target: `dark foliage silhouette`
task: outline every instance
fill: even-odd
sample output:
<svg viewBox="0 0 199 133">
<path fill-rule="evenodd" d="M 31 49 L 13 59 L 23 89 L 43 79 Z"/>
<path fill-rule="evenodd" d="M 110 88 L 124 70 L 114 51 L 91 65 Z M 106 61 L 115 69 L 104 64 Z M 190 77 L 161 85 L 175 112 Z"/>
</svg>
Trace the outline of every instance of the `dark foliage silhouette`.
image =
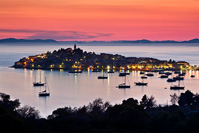
<svg viewBox="0 0 199 133">
<path fill-rule="evenodd" d="M 140 102 L 134 98 L 130 98 L 126 100 L 123 100 L 122 104 L 117 104 L 113 106 L 108 102 L 103 102 L 103 100 L 99 98 L 90 103 L 86 106 L 84 106 L 77 108 L 66 107 L 57 109 L 50 115 L 46 119 L 39 116 L 39 112 L 33 107 L 28 106 L 20 107 L 20 103 L 19 100 L 10 100 L 10 96 L 4 93 L 0 93 L 0 127 L 2 131 L 11 132 L 28 132 L 32 133 L 39 132 L 61 133 L 70 132 L 102 133 L 110 133 L 108 132 L 120 133 L 141 132 L 146 133 L 159 132 L 163 133 L 188 132 L 193 132 L 198 130 L 199 120 L 199 94 L 194 94 L 190 91 L 186 91 L 185 93 L 181 93 L 178 97 L 175 93 L 171 96 L 171 105 L 161 106 L 157 106 L 154 96 L 148 97 L 144 95 Z"/>
</svg>

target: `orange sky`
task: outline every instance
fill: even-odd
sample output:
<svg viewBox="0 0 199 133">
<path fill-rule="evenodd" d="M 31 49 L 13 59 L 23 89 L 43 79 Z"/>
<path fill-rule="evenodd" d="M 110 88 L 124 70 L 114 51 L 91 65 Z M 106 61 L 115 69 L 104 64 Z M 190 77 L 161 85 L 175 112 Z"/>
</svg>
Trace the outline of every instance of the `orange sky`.
<svg viewBox="0 0 199 133">
<path fill-rule="evenodd" d="M 0 38 L 11 38 L 42 39 L 69 40 L 82 40 L 86 41 L 97 40 L 103 40 L 107 41 L 114 40 L 136 40 L 140 39 L 161 40 L 187 40 L 199 37 L 199 0 L 71 0 L 6 0 L 0 0 Z"/>
</svg>

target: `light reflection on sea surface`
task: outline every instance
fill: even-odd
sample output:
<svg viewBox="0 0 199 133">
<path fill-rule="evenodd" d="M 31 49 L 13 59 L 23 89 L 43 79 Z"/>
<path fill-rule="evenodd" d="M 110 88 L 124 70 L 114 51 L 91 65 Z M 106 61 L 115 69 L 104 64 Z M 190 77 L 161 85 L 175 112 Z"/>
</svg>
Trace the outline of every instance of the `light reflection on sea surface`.
<svg viewBox="0 0 199 133">
<path fill-rule="evenodd" d="M 14 69 L 2 67 L 0 68 L 1 74 L 0 80 L 1 82 L 0 87 L 0 91 L 5 93 L 10 94 L 13 99 L 20 99 L 22 105 L 28 105 L 36 107 L 40 112 L 42 116 L 46 116 L 50 114 L 54 109 L 61 107 L 69 106 L 74 107 L 79 107 L 87 104 L 97 98 L 101 98 L 105 101 L 110 101 L 111 104 L 120 103 L 125 99 L 132 97 L 140 100 L 144 94 L 149 96 L 153 95 L 157 101 L 158 104 L 170 104 L 170 94 L 177 93 L 178 95 L 188 89 L 195 93 L 199 91 L 199 71 L 187 71 L 185 78 L 186 79 L 180 83 L 185 86 L 185 90 L 181 91 L 173 91 L 169 89 L 170 85 L 178 83 L 167 83 L 165 79 L 160 79 L 158 73 L 154 73 L 154 77 L 149 77 L 144 81 L 148 82 L 148 86 L 135 86 L 133 82 L 141 81 L 139 71 L 130 71 L 130 74 L 127 79 L 127 84 L 131 85 L 131 89 L 119 89 L 115 87 L 124 82 L 124 78 L 118 76 L 120 72 L 116 72 L 112 74 L 104 74 L 109 76 L 107 80 L 100 79 L 102 80 L 97 79 L 98 76 L 102 75 L 102 72 L 97 72 L 83 71 L 83 73 L 76 74 L 70 73 L 66 71 L 56 71 L 40 70 L 18 69 Z M 50 90 L 50 97 L 43 98 L 38 96 L 38 93 L 44 89 L 44 87 L 33 87 L 33 83 L 35 80 L 35 76 L 36 74 L 38 81 L 40 76 L 40 71 L 41 71 L 42 82 L 44 82 L 44 74 L 47 78 L 47 82 L 49 86 Z M 197 76 L 194 79 L 189 76 L 193 74 Z"/>
</svg>

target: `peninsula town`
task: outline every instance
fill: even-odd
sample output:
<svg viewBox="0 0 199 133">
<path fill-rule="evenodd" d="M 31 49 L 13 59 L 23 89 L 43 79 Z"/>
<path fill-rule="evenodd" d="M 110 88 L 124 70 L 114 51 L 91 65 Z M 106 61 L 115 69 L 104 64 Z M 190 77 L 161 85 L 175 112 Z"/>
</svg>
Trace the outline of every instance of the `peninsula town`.
<svg viewBox="0 0 199 133">
<path fill-rule="evenodd" d="M 104 53 L 97 54 L 94 52 L 90 52 L 84 51 L 80 48 L 76 48 L 76 44 L 75 44 L 73 49 L 71 48 L 65 48 L 67 49 L 62 48 L 58 50 L 54 50 L 53 52 L 48 52 L 32 56 L 26 57 L 23 58 L 16 62 L 15 63 L 12 67 L 17 68 L 38 69 L 47 69 L 54 70 L 58 69 L 67 70 L 89 70 L 87 69 L 94 70 L 110 70 L 114 71 L 121 70 L 135 70 L 148 71 L 152 71 L 160 69 L 167 70 L 178 70 L 197 69 L 197 66 L 191 66 L 188 62 L 182 61 L 175 61 L 171 59 L 169 61 L 165 60 L 159 60 L 154 58 L 146 57 L 126 57 L 121 55 Z"/>
</svg>

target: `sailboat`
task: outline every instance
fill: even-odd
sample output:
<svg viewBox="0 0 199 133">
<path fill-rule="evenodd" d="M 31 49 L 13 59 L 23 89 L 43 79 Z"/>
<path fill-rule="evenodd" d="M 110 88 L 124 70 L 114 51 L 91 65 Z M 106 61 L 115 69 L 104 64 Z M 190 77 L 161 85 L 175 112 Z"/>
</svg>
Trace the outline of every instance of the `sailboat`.
<svg viewBox="0 0 199 133">
<path fill-rule="evenodd" d="M 104 72 L 103 71 L 103 76 L 98 76 L 98 79 L 108 79 L 108 77 L 106 76 L 104 76 Z"/>
<path fill-rule="evenodd" d="M 113 72 L 115 71 L 112 70 L 108 71 L 108 73 L 115 73 Z"/>
<path fill-rule="evenodd" d="M 35 78 L 35 82 L 33 82 L 33 86 L 44 86 L 45 83 L 41 83 L 41 70 L 40 73 L 40 81 L 38 82 L 36 82 L 36 75 Z"/>
<path fill-rule="evenodd" d="M 146 75 L 150 77 L 154 76 L 154 74 L 152 73 L 147 73 Z"/>
<path fill-rule="evenodd" d="M 194 75 L 189 76 L 192 78 L 193 78 L 196 76 Z"/>
<path fill-rule="evenodd" d="M 179 80 L 184 80 L 184 77 L 178 76 L 177 76 L 172 79 Z"/>
<path fill-rule="evenodd" d="M 123 76 L 130 75 L 130 73 L 126 72 L 122 72 L 124 73 L 119 73 L 119 76 Z"/>
<path fill-rule="evenodd" d="M 168 78 L 168 75 L 164 74 L 165 75 L 162 75 L 158 78 Z"/>
<path fill-rule="evenodd" d="M 118 85 L 117 87 L 120 88 L 130 88 L 130 85 L 126 85 L 126 75 L 125 77 L 125 82 L 123 83 Z"/>
<path fill-rule="evenodd" d="M 45 79 L 45 90 L 40 92 L 39 91 L 39 96 L 43 96 L 41 97 L 46 96 L 50 96 L 50 92 L 49 87 L 47 83 L 46 76 Z"/>
<path fill-rule="evenodd" d="M 141 79 L 147 79 L 147 76 L 141 76 Z"/>
<path fill-rule="evenodd" d="M 180 80 L 178 80 L 178 85 L 176 85 L 170 86 L 170 89 L 173 90 L 184 90 L 185 86 L 180 86 Z"/>
<path fill-rule="evenodd" d="M 143 78 L 142 77 L 142 82 L 135 82 L 134 81 L 135 85 L 140 86 L 147 86 L 148 83 L 143 82 Z"/>
</svg>

